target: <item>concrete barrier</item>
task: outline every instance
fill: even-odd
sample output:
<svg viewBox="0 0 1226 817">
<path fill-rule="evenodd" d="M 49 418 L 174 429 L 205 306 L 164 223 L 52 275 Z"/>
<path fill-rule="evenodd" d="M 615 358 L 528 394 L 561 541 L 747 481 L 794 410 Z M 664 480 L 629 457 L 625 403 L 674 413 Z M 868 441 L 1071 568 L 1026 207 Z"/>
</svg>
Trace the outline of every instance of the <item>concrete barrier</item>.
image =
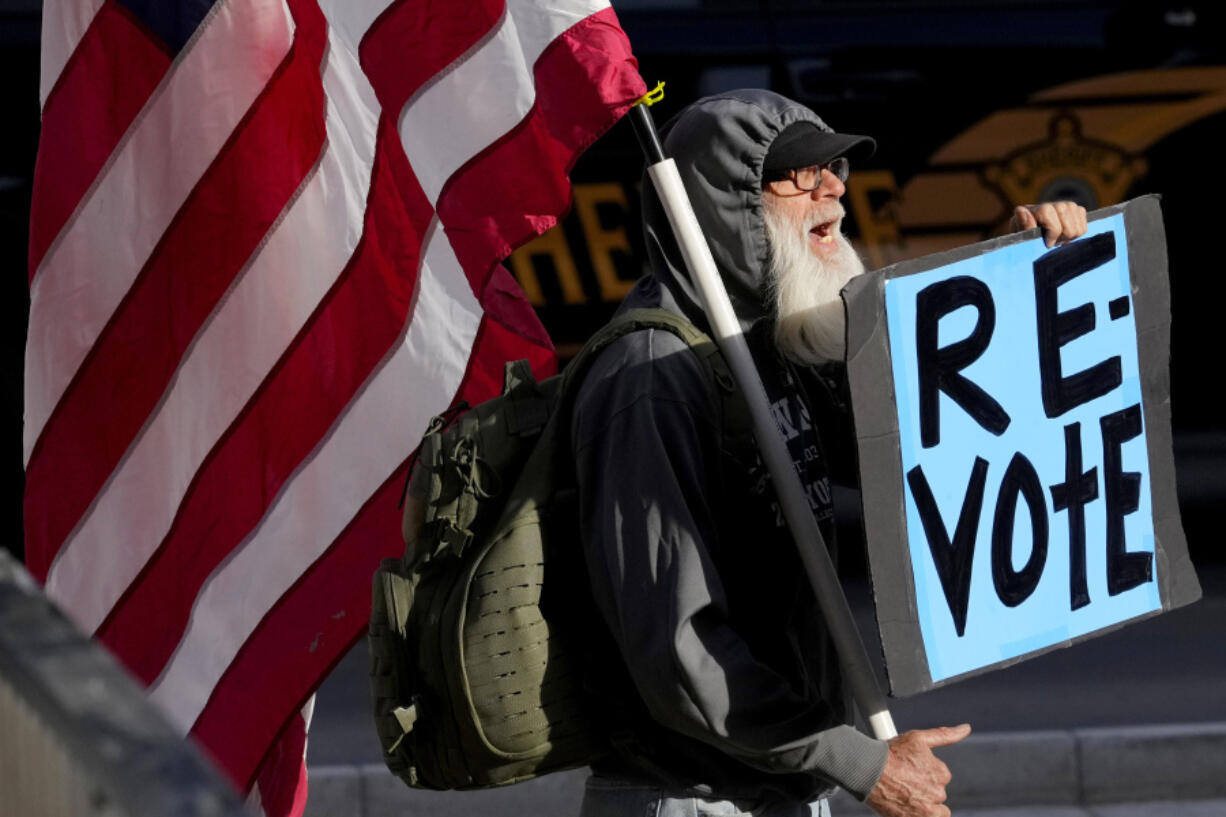
<svg viewBox="0 0 1226 817">
<path fill-rule="evenodd" d="M 167 817 L 250 817 L 239 798 L 193 746 L 184 741 L 148 701 L 143 690 L 105 650 L 85 637 L 49 602 L 21 565 L 0 549 L 0 817 Z"/>
</svg>

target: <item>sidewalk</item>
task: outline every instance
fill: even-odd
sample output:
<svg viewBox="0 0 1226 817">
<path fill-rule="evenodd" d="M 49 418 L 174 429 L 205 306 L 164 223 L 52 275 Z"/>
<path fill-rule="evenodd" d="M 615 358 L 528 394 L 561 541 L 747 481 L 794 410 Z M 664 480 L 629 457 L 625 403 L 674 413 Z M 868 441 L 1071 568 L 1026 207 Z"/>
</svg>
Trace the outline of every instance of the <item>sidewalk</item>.
<svg viewBox="0 0 1226 817">
<path fill-rule="evenodd" d="M 958 817 L 1223 817 L 1226 813 L 1226 723 L 1209 723 L 976 734 L 959 744 L 938 751 L 954 771 L 949 803 Z M 580 769 L 497 790 L 470 792 L 427 792 L 410 790 L 380 765 L 312 766 L 306 817 L 442 817 L 479 815 L 491 817 L 570 817 L 578 812 L 586 772 Z M 831 804 L 834 817 L 874 814 L 862 804 L 841 792 Z"/>
</svg>

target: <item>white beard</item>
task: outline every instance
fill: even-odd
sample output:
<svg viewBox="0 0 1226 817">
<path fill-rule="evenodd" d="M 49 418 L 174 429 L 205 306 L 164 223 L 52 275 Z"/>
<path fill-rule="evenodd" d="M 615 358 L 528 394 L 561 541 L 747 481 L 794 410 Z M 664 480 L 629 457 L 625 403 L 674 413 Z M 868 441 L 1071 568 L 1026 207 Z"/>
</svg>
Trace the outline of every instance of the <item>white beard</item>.
<svg viewBox="0 0 1226 817">
<path fill-rule="evenodd" d="M 813 366 L 832 361 L 842 361 L 845 356 L 845 313 L 839 292 L 848 281 L 865 271 L 863 263 L 839 229 L 844 211 L 839 204 L 834 214 L 840 221 L 831 228 L 838 249 L 827 260 L 816 256 L 809 246 L 809 231 L 818 224 L 831 220 L 831 208 L 816 213 L 806 222 L 799 221 L 782 211 L 769 195 L 763 197 L 763 211 L 770 250 L 768 278 L 776 320 L 774 337 L 777 347 L 786 357 L 802 365 Z"/>
</svg>

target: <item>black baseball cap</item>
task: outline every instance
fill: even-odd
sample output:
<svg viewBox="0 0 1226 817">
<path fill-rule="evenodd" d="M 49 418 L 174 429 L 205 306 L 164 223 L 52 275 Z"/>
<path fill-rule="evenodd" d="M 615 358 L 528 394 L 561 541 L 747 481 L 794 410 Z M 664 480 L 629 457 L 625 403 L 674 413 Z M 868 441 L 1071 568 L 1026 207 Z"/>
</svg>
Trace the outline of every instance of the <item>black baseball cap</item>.
<svg viewBox="0 0 1226 817">
<path fill-rule="evenodd" d="M 875 151 L 876 143 L 871 137 L 836 133 L 821 129 L 814 121 L 793 122 L 784 128 L 770 146 L 763 163 L 763 171 L 779 171 L 824 164 L 841 156 L 856 159 L 870 157 Z"/>
</svg>

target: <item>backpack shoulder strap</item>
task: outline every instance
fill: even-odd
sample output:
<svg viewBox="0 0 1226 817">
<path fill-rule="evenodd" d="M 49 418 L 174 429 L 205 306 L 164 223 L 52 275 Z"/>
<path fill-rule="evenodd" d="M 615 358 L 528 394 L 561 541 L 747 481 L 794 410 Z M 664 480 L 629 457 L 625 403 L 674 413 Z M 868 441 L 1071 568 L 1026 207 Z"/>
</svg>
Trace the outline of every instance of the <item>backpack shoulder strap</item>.
<svg viewBox="0 0 1226 817">
<path fill-rule="evenodd" d="M 732 376 L 715 341 L 703 331 L 682 316 L 664 309 L 633 309 L 616 316 L 593 335 L 565 368 L 563 390 L 575 389 L 599 354 L 615 341 L 629 334 L 647 329 L 661 329 L 679 337 L 699 358 L 704 368 L 709 369 L 718 384 L 727 390 L 734 389 Z"/>
<path fill-rule="evenodd" d="M 656 308 L 633 309 L 616 316 L 590 338 L 563 371 L 563 392 L 575 389 L 592 363 L 604 349 L 619 339 L 634 332 L 650 329 L 659 329 L 668 331 L 677 336 L 705 362 L 713 356 L 723 359 L 716 345 L 707 334 L 683 317 L 667 310 Z M 726 372 L 727 366 L 720 366 Z"/>
<path fill-rule="evenodd" d="M 719 347 L 707 334 L 684 317 L 663 308 L 632 309 L 617 316 L 593 335 L 563 371 L 562 395 L 572 400 L 584 376 L 600 352 L 617 340 L 633 332 L 651 329 L 668 331 L 680 338 L 698 357 L 719 399 L 724 450 L 735 457 L 752 461 L 756 451 L 748 407 Z"/>
</svg>

